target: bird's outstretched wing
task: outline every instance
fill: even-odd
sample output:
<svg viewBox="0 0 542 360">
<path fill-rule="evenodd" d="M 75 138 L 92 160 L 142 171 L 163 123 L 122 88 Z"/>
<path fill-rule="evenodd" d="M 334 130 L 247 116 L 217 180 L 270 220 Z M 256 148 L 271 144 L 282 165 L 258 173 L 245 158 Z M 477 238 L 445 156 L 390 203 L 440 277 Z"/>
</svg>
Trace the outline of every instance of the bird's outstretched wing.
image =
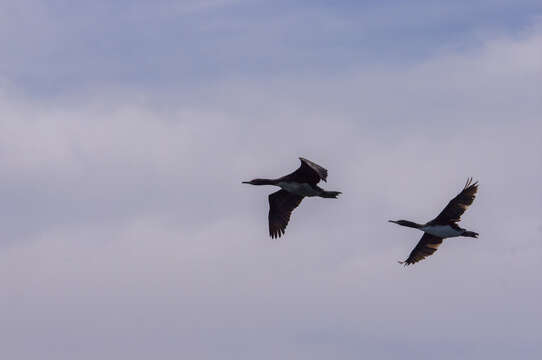
<svg viewBox="0 0 542 360">
<path fill-rule="evenodd" d="M 436 218 L 427 224 L 441 223 L 443 224 L 447 223 L 460 221 L 460 217 L 473 202 L 478 188 L 478 182 L 472 183 L 472 178 L 469 178 L 466 183 L 465 187 L 463 189 L 456 197 L 451 200 L 448 204 Z"/>
<path fill-rule="evenodd" d="M 443 239 L 429 234 L 425 232 L 424 234 L 418 243 L 415 247 L 411 252 L 409 256 L 406 260 L 398 263 L 406 265 L 410 265 L 424 259 L 428 256 L 432 255 L 438 248 L 442 243 Z"/>
<path fill-rule="evenodd" d="M 269 203 L 270 207 L 268 216 L 269 220 L 269 233 L 272 238 L 280 237 L 284 234 L 292 212 L 300 203 L 302 201 L 303 197 L 290 193 L 284 190 L 280 190 L 269 195 Z"/>
<path fill-rule="evenodd" d="M 311 184 L 316 185 L 320 180 L 327 181 L 327 170 L 311 161 L 304 158 L 300 157 L 301 165 L 297 170 L 292 173 L 281 178 L 281 180 L 286 181 L 290 181 L 303 183 L 307 183 Z"/>
</svg>

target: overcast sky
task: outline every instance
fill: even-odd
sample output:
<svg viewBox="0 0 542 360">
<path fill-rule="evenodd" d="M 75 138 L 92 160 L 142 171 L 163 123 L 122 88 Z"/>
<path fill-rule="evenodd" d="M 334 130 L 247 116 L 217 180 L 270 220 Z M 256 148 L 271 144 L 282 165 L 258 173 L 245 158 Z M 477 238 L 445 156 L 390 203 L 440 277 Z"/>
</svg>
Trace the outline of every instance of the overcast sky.
<svg viewBox="0 0 542 360">
<path fill-rule="evenodd" d="M 542 3 L 538 0 L 498 1 L 270 1 L 254 0 L 120 1 L 0 0 L 0 349 L 6 359 L 92 360 L 97 359 L 274 359 L 539 359 L 542 352 L 542 53 Z M 267 230 L 268 195 L 276 189 L 240 184 L 255 177 L 278 177 L 297 169 L 301 155 L 329 169 L 326 189 L 344 192 L 338 200 L 309 198 L 294 213 L 284 237 L 272 241 Z M 462 187 L 470 175 L 480 182 L 479 194 L 459 225 L 480 233 L 480 238 L 450 238 L 429 259 L 408 268 L 399 266 L 422 236 L 418 231 L 387 223 L 387 219 L 431 220 Z"/>
</svg>

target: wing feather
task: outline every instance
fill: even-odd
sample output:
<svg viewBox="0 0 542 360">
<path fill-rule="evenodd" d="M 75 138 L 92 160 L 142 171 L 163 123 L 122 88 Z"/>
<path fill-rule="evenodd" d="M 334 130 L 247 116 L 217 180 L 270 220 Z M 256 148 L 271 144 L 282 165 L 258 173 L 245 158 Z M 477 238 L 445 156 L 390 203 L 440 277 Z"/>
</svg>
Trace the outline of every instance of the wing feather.
<svg viewBox="0 0 542 360">
<path fill-rule="evenodd" d="M 272 238 L 277 238 L 283 235 L 290 219 L 292 211 L 299 205 L 303 198 L 303 197 L 290 193 L 284 190 L 280 190 L 269 195 L 269 203 L 270 207 L 268 216 L 269 222 L 269 233 Z"/>
<path fill-rule="evenodd" d="M 477 192 L 478 186 L 478 182 L 472 183 L 472 178 L 469 178 L 466 183 L 463 189 L 456 197 L 451 200 L 448 204 L 434 220 L 431 221 L 427 224 L 433 224 L 437 223 L 442 224 L 447 224 L 447 223 L 460 221 L 461 217 L 466 210 L 473 202 L 475 198 Z"/>
<path fill-rule="evenodd" d="M 327 170 L 319 165 L 311 161 L 304 158 L 300 157 L 301 165 L 297 170 L 292 173 L 281 178 L 282 181 L 290 181 L 294 182 L 307 183 L 311 184 L 316 185 L 320 180 L 327 181 Z"/>
<path fill-rule="evenodd" d="M 405 265 L 411 265 L 426 258 L 434 253 L 442 243 L 444 239 L 429 234 L 425 232 L 424 234 L 416 246 L 411 252 L 408 258 L 400 263 Z"/>
</svg>

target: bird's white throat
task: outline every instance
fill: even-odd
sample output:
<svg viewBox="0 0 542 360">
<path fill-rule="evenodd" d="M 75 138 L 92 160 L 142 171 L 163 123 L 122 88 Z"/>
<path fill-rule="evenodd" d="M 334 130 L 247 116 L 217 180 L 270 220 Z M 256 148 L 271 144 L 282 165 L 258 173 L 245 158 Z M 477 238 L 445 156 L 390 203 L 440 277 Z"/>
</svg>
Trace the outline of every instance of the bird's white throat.
<svg viewBox="0 0 542 360">
<path fill-rule="evenodd" d="M 464 231 L 463 229 L 456 229 L 452 227 L 449 225 L 433 225 L 429 226 L 425 226 L 419 229 L 429 234 L 442 238 L 456 237 L 461 235 Z"/>
<path fill-rule="evenodd" d="M 288 182 L 280 182 L 276 185 L 289 192 L 300 196 L 309 197 L 313 196 L 317 196 L 321 194 L 310 185 L 306 183 Z"/>
</svg>

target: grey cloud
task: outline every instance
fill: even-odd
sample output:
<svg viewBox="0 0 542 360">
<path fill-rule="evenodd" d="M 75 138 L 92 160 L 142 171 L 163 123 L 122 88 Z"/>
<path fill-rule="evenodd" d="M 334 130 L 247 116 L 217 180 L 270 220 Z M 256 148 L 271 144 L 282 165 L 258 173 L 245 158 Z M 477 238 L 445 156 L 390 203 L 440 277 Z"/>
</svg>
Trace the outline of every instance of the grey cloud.
<svg viewBox="0 0 542 360">
<path fill-rule="evenodd" d="M 262 359 L 394 358 L 507 359 L 513 356 L 534 360 L 540 351 L 539 304 L 542 293 L 537 274 L 541 264 L 540 226 L 541 196 L 538 187 L 542 173 L 540 129 L 540 64 L 532 59 L 542 52 L 541 32 L 536 28 L 521 37 L 496 39 L 468 52 L 442 54 L 419 64 L 364 68 L 331 75 L 225 80 L 212 88 L 169 94 L 103 89 L 98 94 L 80 99 L 76 95 L 42 102 L 15 95 L 7 88 L 1 101 L 0 144 L 3 239 L 0 248 L 0 280 L 3 285 L 0 334 L 4 350 L 11 358 L 32 359 L 45 355 L 59 359 L 131 358 Z M 242 186 L 239 181 L 258 176 L 276 176 L 298 167 L 296 156 L 305 156 L 329 168 L 328 187 L 345 192 L 337 202 L 308 198 L 294 214 L 285 238 L 278 241 L 268 239 L 266 225 L 268 188 Z M 449 240 L 433 257 L 407 270 L 397 265 L 418 241 L 419 233 L 392 226 L 385 221 L 395 217 L 429 220 L 460 189 L 468 175 L 481 180 L 480 194 L 461 224 L 481 233 L 480 239 Z"/>
</svg>

